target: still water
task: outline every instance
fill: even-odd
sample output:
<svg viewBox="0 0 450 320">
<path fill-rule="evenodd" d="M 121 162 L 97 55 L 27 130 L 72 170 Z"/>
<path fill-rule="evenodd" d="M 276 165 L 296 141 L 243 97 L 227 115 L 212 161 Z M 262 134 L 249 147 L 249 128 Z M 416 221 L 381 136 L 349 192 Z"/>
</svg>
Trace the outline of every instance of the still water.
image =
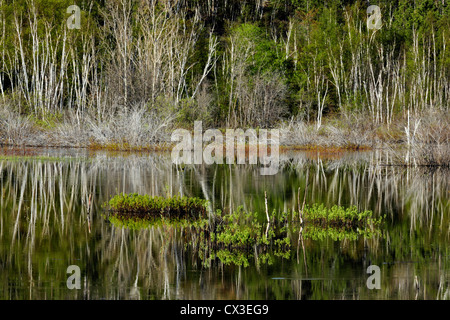
<svg viewBox="0 0 450 320">
<path fill-rule="evenodd" d="M 74 150 L 38 150 L 18 152 L 2 149 L 0 159 L 0 299 L 450 299 L 450 256 L 449 171 L 445 169 L 409 168 L 388 166 L 389 156 L 379 151 L 333 155 L 299 152 L 281 155 L 281 168 L 275 176 L 260 176 L 258 166 L 244 165 L 235 166 L 223 165 L 177 167 L 172 165 L 169 153 L 139 154 L 115 154 Z M 282 255 L 268 252 L 264 259 L 250 250 L 245 257 L 247 264 L 231 263 L 213 257 L 206 264 L 202 251 L 188 245 L 186 231 L 161 226 L 132 230 L 111 224 L 102 205 L 113 196 L 122 192 L 165 196 L 176 195 L 195 196 L 210 200 L 211 208 L 229 212 L 241 206 L 247 211 L 258 212 L 264 219 L 266 191 L 269 211 L 285 212 L 297 209 L 306 194 L 306 204 L 322 203 L 329 207 L 337 205 L 373 211 L 375 217 L 387 215 L 380 234 L 370 238 L 334 240 L 330 237 L 316 240 L 293 241 L 289 250 Z M 81 289 L 67 289 L 67 268 L 72 265 L 79 266 L 81 271 Z M 380 289 L 369 289 L 367 268 L 371 265 L 380 267 Z M 88 210 L 89 198 L 93 207 Z"/>
</svg>

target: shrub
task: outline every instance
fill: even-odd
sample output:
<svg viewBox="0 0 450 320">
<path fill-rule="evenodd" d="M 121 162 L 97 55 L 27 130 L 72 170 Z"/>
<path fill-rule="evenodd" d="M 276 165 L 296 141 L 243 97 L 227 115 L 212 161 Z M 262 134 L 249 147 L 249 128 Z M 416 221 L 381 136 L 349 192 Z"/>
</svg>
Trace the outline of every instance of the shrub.
<svg viewBox="0 0 450 320">
<path fill-rule="evenodd" d="M 359 213 L 356 206 L 346 208 L 336 205 L 330 208 L 326 208 L 323 204 L 315 204 L 311 206 L 306 206 L 304 213 L 306 221 L 316 225 L 322 226 L 351 227 L 378 226 L 381 222 L 382 218 L 376 219 L 372 218 L 372 211 L 367 210 Z"/>
</svg>

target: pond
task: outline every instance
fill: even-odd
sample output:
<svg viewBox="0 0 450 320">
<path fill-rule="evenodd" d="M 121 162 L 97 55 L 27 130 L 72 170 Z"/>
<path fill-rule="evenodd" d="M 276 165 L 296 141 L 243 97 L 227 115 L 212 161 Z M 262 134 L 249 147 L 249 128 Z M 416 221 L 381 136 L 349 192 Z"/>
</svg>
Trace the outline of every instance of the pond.
<svg viewBox="0 0 450 320">
<path fill-rule="evenodd" d="M 17 150 L 3 149 L 0 153 L 0 299 L 315 299 L 450 299 L 450 264 L 449 169 L 388 166 L 389 154 L 379 151 L 327 154 L 308 152 L 281 153 L 279 172 L 272 176 L 261 176 L 257 165 L 201 165 L 177 166 L 171 163 L 170 153 L 113 153 L 72 149 L 51 149 Z M 346 208 L 356 206 L 358 210 L 371 210 L 375 217 L 385 217 L 379 233 L 371 236 L 339 237 L 328 235 L 317 237 L 300 237 L 295 230 L 290 233 L 292 241 L 281 253 L 269 247 L 264 253 L 253 249 L 237 252 L 229 249 L 227 256 L 192 244 L 193 235 L 186 229 L 162 225 L 131 229 L 111 222 L 103 205 L 117 193 L 136 193 L 154 196 L 195 196 L 209 201 L 212 211 L 219 209 L 226 215 L 241 207 L 244 211 L 257 213 L 255 219 L 265 223 L 265 199 L 270 212 L 293 212 L 304 200 L 307 205 L 317 203 L 329 207 L 336 205 Z M 81 289 L 68 289 L 68 266 L 79 266 L 81 273 Z M 369 288 L 370 266 L 379 266 L 379 288 Z"/>
</svg>

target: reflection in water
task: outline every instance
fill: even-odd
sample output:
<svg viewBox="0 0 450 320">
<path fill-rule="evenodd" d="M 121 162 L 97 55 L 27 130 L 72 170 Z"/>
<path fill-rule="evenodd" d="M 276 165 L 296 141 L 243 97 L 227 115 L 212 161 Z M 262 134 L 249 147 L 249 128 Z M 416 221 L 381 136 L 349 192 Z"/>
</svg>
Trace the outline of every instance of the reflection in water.
<svg viewBox="0 0 450 320">
<path fill-rule="evenodd" d="M 53 159 L 25 158 L 0 160 L 0 299 L 279 299 L 449 299 L 450 251 L 448 245 L 450 239 L 448 170 L 434 170 L 385 166 L 386 155 L 380 152 L 350 154 L 327 159 L 300 153 L 282 155 L 282 168 L 276 176 L 259 176 L 259 166 L 242 165 L 194 166 L 178 167 L 171 164 L 170 154 L 132 155 L 83 154 L 64 159 L 64 153 Z M 269 209 L 278 212 L 297 210 L 304 197 L 307 184 L 306 204 L 323 203 L 327 206 L 340 205 L 346 207 L 354 205 L 360 210 L 373 210 L 375 218 L 386 214 L 386 224 L 381 234 L 370 238 L 359 237 L 335 241 L 330 236 L 320 240 L 298 236 L 297 231 L 290 234 L 292 247 L 288 256 L 248 252 L 249 266 L 222 263 L 220 259 L 213 259 L 210 264 L 205 264 L 210 253 L 200 246 L 189 245 L 188 237 L 200 237 L 182 228 L 161 226 L 140 230 L 130 230 L 112 225 L 104 215 L 102 204 L 118 192 L 158 195 L 198 196 L 210 200 L 212 210 L 221 209 L 227 214 L 242 205 L 246 211 L 258 212 L 261 223 L 265 218 L 264 192 L 267 191 Z M 69 290 L 66 286 L 68 265 L 79 265 L 82 273 L 82 290 Z M 370 290 L 366 288 L 367 268 L 371 263 L 381 267 L 381 290 Z"/>
</svg>

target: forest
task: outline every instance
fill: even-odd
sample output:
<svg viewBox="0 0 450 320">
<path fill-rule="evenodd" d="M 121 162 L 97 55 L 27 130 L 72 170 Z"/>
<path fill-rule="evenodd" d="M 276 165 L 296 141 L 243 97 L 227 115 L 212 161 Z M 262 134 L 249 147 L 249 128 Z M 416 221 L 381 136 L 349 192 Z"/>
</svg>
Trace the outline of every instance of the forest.
<svg viewBox="0 0 450 320">
<path fill-rule="evenodd" d="M 351 148 L 375 147 L 389 143 L 411 145 L 420 141 L 427 154 L 431 144 L 443 150 L 433 161 L 448 161 L 448 112 L 450 97 L 450 8 L 446 0 L 380 0 L 376 1 L 346 0 L 263 0 L 251 1 L 223 0 L 190 1 L 124 0 L 93 1 L 53 0 L 0 0 L 0 143 L 14 145 L 42 145 L 108 147 L 120 149 L 149 147 L 170 141 L 170 131 L 180 127 L 192 129 L 195 120 L 203 120 L 204 127 L 227 128 L 282 128 L 284 145 L 311 148 L 317 146 Z M 381 28 L 368 28 L 369 5 L 379 6 L 381 15 Z M 71 4 L 80 7 L 79 28 L 70 28 Z"/>
<path fill-rule="evenodd" d="M 305 314 L 301 300 L 450 300 L 450 0 L 0 0 L 0 300 L 153 300 L 144 307 L 156 314 L 159 307 L 168 319 L 180 317 L 182 305 L 215 306 L 219 317 L 231 306 L 269 306 L 267 316 L 288 314 L 287 303 L 272 305 L 272 301 L 290 300 L 296 314 Z M 247 315 L 259 313 L 255 307 Z"/>
</svg>

